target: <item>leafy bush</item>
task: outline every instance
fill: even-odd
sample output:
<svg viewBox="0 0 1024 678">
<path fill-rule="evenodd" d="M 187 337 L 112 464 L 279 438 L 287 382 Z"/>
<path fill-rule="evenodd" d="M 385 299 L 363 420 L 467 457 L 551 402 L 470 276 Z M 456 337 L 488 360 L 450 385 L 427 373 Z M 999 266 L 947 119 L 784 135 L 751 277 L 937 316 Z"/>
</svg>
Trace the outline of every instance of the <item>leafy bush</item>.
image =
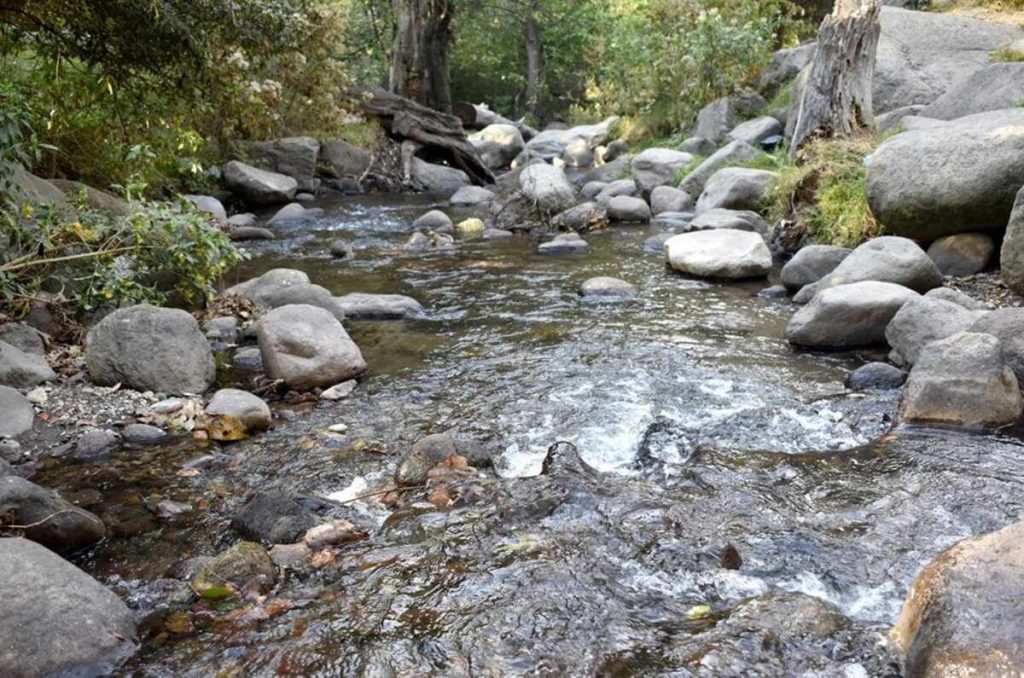
<svg viewBox="0 0 1024 678">
<path fill-rule="evenodd" d="M 114 216 L 79 205 L 76 213 L 62 207 L 24 207 L 19 214 L 9 209 L 0 212 L 0 270 L 0 303 L 15 315 L 26 310 L 31 299 L 40 291 L 59 292 L 82 311 L 145 302 L 164 304 L 170 301 L 193 307 L 205 305 L 213 296 L 222 274 L 244 257 L 221 230 L 211 224 L 208 217 L 194 209 L 186 200 L 176 204 L 142 202 L 127 216 Z"/>
</svg>

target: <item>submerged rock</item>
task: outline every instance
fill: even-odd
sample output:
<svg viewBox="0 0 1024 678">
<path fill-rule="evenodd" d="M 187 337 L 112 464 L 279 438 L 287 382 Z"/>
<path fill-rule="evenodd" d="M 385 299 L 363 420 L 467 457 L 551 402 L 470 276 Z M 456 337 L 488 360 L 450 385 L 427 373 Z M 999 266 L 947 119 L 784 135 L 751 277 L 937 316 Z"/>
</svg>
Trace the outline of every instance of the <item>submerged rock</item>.
<svg viewBox="0 0 1024 678">
<path fill-rule="evenodd" d="M 346 317 L 360 319 L 395 319 L 417 314 L 423 311 L 422 305 L 414 299 L 405 295 L 388 294 L 350 293 L 336 299 L 345 313 Z"/>
<path fill-rule="evenodd" d="M 587 280 L 581 285 L 580 292 L 582 296 L 589 298 L 629 298 L 636 295 L 636 287 L 626 281 L 612 277 L 595 277 Z"/>
<path fill-rule="evenodd" d="M 241 542 L 207 562 L 200 567 L 190 585 L 197 595 L 205 598 L 216 599 L 228 597 L 236 593 L 267 593 L 277 581 L 277 569 L 264 548 L 258 544 L 251 542 Z"/>
<path fill-rule="evenodd" d="M 410 450 L 401 457 L 395 471 L 395 483 L 400 486 L 416 486 L 424 484 L 427 480 L 429 471 L 434 467 L 459 453 L 455 439 L 448 433 L 441 433 L 427 436 L 414 443 Z"/>
<path fill-rule="evenodd" d="M 247 538 L 272 543 L 294 543 L 301 540 L 302 535 L 318 522 L 315 514 L 304 505 L 302 499 L 296 495 L 275 491 L 257 493 L 232 519 L 231 527 Z"/>
<path fill-rule="evenodd" d="M 9 515 L 13 525 L 32 526 L 23 530 L 25 537 L 61 553 L 69 553 L 98 542 L 106 536 L 106 526 L 97 516 L 68 502 L 53 492 L 17 476 L 0 477 L 0 515 Z"/>
<path fill-rule="evenodd" d="M 873 362 L 861 366 L 855 370 L 847 377 L 846 386 L 852 390 L 888 390 L 900 388 L 904 383 L 906 376 L 900 369 L 887 363 Z"/>
<path fill-rule="evenodd" d="M 567 233 L 555 237 L 550 241 L 540 244 L 538 248 L 539 253 L 544 254 L 574 252 L 582 252 L 589 249 L 589 244 L 585 241 L 576 233 Z"/>
</svg>

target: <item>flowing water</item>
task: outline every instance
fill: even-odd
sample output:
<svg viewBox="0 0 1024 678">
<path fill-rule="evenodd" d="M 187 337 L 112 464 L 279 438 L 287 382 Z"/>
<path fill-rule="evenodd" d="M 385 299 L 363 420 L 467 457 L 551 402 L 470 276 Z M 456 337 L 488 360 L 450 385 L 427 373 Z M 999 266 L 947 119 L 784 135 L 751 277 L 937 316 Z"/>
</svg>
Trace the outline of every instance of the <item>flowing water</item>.
<svg viewBox="0 0 1024 678">
<path fill-rule="evenodd" d="M 194 442 L 121 452 L 111 461 L 45 470 L 41 478 L 105 518 L 115 536 L 80 559 L 82 565 L 123 594 L 143 618 L 144 647 L 126 670 L 137 675 L 898 675 L 884 639 L 917 568 L 959 538 L 1003 526 L 1020 515 L 1024 466 L 1017 438 L 891 427 L 899 393 L 848 394 L 842 380 L 866 356 L 796 353 L 781 338 L 793 306 L 756 295 L 765 283 L 715 284 L 678 277 L 641 248 L 649 227 L 617 227 L 585 236 L 592 249 L 583 255 L 540 255 L 530 234 L 500 240 L 464 239 L 451 252 L 402 253 L 412 220 L 432 205 L 427 198 L 384 196 L 324 202 L 328 216 L 314 223 L 278 229 L 279 240 L 254 246 L 238 280 L 278 267 L 300 268 L 333 292 L 407 293 L 425 306 L 421 316 L 404 320 L 345 322 L 371 368 L 351 398 L 334 404 L 277 404 L 288 418 L 270 433 L 241 443 L 200 448 Z M 493 475 L 465 480 L 454 508 L 440 510 L 422 501 L 391 511 L 372 498 L 325 509 L 370 531 L 371 538 L 342 549 L 331 563 L 286 573 L 270 599 L 220 611 L 190 599 L 181 575 L 188 557 L 214 554 L 238 540 L 227 522 L 253 490 L 282 489 L 315 497 L 350 497 L 387 486 L 397 455 L 424 434 L 450 430 L 479 443 L 494 461 Z M 579 283 L 598 274 L 624 278 L 639 288 L 634 300 L 592 303 L 578 296 Z M 597 474 L 566 463 L 540 475 L 549 446 L 569 441 Z M 157 520 L 148 507 L 167 498 L 192 504 L 194 511 L 174 520 Z M 329 241 L 350 240 L 358 256 L 338 263 L 326 254 Z M 344 436 L 325 430 L 338 422 L 349 426 Z"/>
</svg>

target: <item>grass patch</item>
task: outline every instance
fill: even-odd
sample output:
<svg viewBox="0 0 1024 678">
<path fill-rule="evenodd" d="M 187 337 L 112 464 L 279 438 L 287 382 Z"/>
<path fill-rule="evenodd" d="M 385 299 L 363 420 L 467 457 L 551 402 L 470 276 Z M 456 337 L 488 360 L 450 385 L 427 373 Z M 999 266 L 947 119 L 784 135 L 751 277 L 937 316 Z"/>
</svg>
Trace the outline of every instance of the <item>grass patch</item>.
<svg viewBox="0 0 1024 678">
<path fill-rule="evenodd" d="M 801 150 L 796 162 L 787 159 L 776 170 L 780 174 L 769 194 L 769 215 L 774 222 L 785 219 L 795 223 L 797 230 L 811 236 L 817 242 L 847 246 L 854 246 L 881 234 L 882 228 L 873 215 L 868 205 L 865 187 L 867 170 L 863 160 L 880 144 L 876 135 L 866 135 L 857 138 L 811 142 Z"/>
<path fill-rule="evenodd" d="M 697 155 L 691 162 L 677 170 L 673 179 L 672 187 L 678 187 L 686 177 L 700 166 L 706 159 L 705 157 Z"/>
<path fill-rule="evenodd" d="M 1014 49 L 1009 46 L 1005 46 L 995 51 L 991 56 L 991 60 L 994 62 L 1002 62 L 1006 63 L 1011 62 L 1024 62 L 1024 50 Z"/>
</svg>

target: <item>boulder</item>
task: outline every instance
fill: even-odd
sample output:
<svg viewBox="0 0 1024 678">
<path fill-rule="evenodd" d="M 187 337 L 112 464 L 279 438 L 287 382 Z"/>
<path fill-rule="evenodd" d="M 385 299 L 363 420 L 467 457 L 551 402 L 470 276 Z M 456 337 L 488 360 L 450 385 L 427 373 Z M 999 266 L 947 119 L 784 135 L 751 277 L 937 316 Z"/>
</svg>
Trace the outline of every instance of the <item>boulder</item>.
<svg viewBox="0 0 1024 678">
<path fill-rule="evenodd" d="M 337 298 L 347 317 L 358 319 L 396 319 L 418 314 L 423 310 L 421 304 L 411 297 L 395 294 L 381 294 L 351 293 Z"/>
<path fill-rule="evenodd" d="M 798 290 L 807 285 L 817 282 L 829 274 L 853 251 L 849 248 L 827 245 L 811 245 L 801 248 L 781 270 L 781 282 L 788 290 Z"/>
<path fill-rule="evenodd" d="M 583 252 L 589 249 L 589 244 L 585 241 L 576 233 L 566 233 L 555 237 L 550 241 L 542 243 L 538 246 L 538 252 L 542 254 L 566 253 L 575 252 Z"/>
<path fill-rule="evenodd" d="M 594 199 L 598 204 L 606 206 L 611 199 L 620 196 L 636 197 L 639 193 L 639 188 L 636 182 L 632 179 L 621 179 L 607 183 L 603 189 L 598 193 Z"/>
<path fill-rule="evenodd" d="M 226 187 L 249 204 L 258 205 L 269 205 L 288 202 L 293 198 L 298 189 L 298 182 L 291 177 L 273 172 L 265 171 L 238 161 L 230 161 L 222 168 L 222 176 Z"/>
<path fill-rule="evenodd" d="M 911 105 L 902 107 L 886 113 L 876 116 L 875 124 L 879 132 L 885 132 L 903 123 L 904 119 L 910 117 L 916 116 L 926 107 L 919 105 Z"/>
<path fill-rule="evenodd" d="M 771 62 L 762 75 L 759 84 L 759 90 L 767 96 L 777 91 L 792 80 L 806 67 L 812 62 L 817 49 L 817 42 L 811 42 L 796 47 L 779 50 L 774 54 Z"/>
<path fill-rule="evenodd" d="M 17 390 L 6 386 L 0 386 L 0 411 L 3 415 L 0 419 L 0 438 L 15 438 L 31 430 L 35 415 L 31 402 Z"/>
<path fill-rule="evenodd" d="M 653 215 L 660 214 L 666 212 L 683 212 L 692 211 L 695 205 L 692 197 L 686 192 L 670 186 L 660 186 L 653 189 L 650 196 L 650 210 Z"/>
<path fill-rule="evenodd" d="M 463 187 L 471 184 L 470 180 L 467 174 L 461 170 L 443 165 L 429 163 L 419 158 L 414 157 L 411 161 L 410 168 L 410 179 L 414 186 L 426 192 L 446 197 L 450 196 Z"/>
<path fill-rule="evenodd" d="M 1012 290 L 1020 295 L 1024 295 L 1024 186 L 1018 191 L 1008 222 L 1000 253 L 1001 276 L 1004 283 Z"/>
<path fill-rule="evenodd" d="M 693 196 L 698 196 L 704 191 L 705 185 L 712 176 L 721 169 L 728 166 L 741 164 L 759 156 L 762 152 L 745 141 L 737 140 L 729 143 L 710 156 L 684 178 L 678 187 Z"/>
<path fill-rule="evenodd" d="M 821 290 L 802 308 L 791 319 L 786 329 L 786 339 L 792 344 L 808 348 L 829 349 L 847 349 L 884 343 L 886 327 L 904 304 L 920 296 L 917 292 L 897 284 L 869 280 L 836 286 Z"/>
<path fill-rule="evenodd" d="M 267 141 L 251 143 L 250 150 L 254 167 L 273 172 L 293 178 L 298 183 L 298 190 L 307 192 L 316 190 L 315 178 L 320 150 L 320 141 L 310 137 L 290 137 Z"/>
<path fill-rule="evenodd" d="M 231 522 L 231 527 L 246 538 L 274 544 L 279 543 L 287 544 L 300 541 L 303 534 L 317 523 L 318 518 L 306 505 L 305 501 L 300 496 L 277 491 L 258 492 L 236 513 Z"/>
<path fill-rule="evenodd" d="M 666 255 L 669 264 L 673 269 L 692 276 L 707 278 L 738 279 L 767 276 L 772 267 L 772 256 L 761 234 L 731 229 L 718 229 L 680 234 L 669 239 L 665 244 Z"/>
<path fill-rule="evenodd" d="M 585 139 L 577 137 L 570 140 L 567 144 L 563 153 L 562 160 L 567 167 L 574 168 L 582 168 L 594 166 L 594 153 L 589 144 Z"/>
<path fill-rule="evenodd" d="M 784 132 L 782 123 L 776 118 L 769 116 L 762 116 L 739 124 L 730 131 L 726 137 L 729 142 L 739 140 L 744 141 L 753 146 L 757 146 L 770 137 L 779 136 Z"/>
<path fill-rule="evenodd" d="M 571 231 L 584 231 L 603 227 L 608 224 L 609 218 L 607 209 L 596 202 L 585 202 L 570 208 L 553 217 L 551 222 L 553 227 Z"/>
<path fill-rule="evenodd" d="M 46 354 L 46 348 L 44 338 L 38 330 L 24 323 L 5 323 L 0 326 L 0 341 L 15 347 L 26 353 L 42 357 Z"/>
<path fill-rule="evenodd" d="M 969 310 L 977 311 L 982 310 L 987 310 L 987 306 L 983 303 L 974 299 L 961 291 L 946 287 L 939 287 L 931 290 L 926 293 L 924 297 L 944 300 L 957 304 Z"/>
<path fill-rule="evenodd" d="M 509 166 L 514 159 L 525 149 L 526 145 L 521 132 L 515 125 L 497 123 L 486 126 L 478 132 L 471 134 L 468 138 L 477 150 L 483 163 L 490 169 L 497 169 Z"/>
<path fill-rule="evenodd" d="M 291 202 L 280 209 L 267 221 L 268 225 L 284 223 L 293 223 L 306 220 L 319 213 L 312 210 L 308 210 L 300 202 Z"/>
<path fill-rule="evenodd" d="M 243 390 L 231 388 L 217 390 L 205 408 L 206 415 L 227 415 L 239 421 L 250 431 L 259 431 L 267 429 L 272 422 L 272 416 L 269 406 L 259 397 Z"/>
<path fill-rule="evenodd" d="M 429 471 L 434 467 L 459 453 L 455 441 L 449 433 L 442 433 L 427 436 L 419 440 L 399 459 L 395 472 L 395 483 L 400 486 L 416 486 L 426 483 Z"/>
<path fill-rule="evenodd" d="M 326 310 L 339 320 L 344 320 L 344 312 L 330 291 L 320 286 L 311 284 L 306 273 L 293 269 L 272 269 L 260 276 L 228 288 L 223 294 L 237 295 L 265 308 L 272 309 L 287 305 L 300 304 L 315 306 Z"/>
<path fill-rule="evenodd" d="M 346 240 L 337 239 L 329 242 L 328 250 L 331 256 L 337 260 L 350 260 L 355 258 L 355 252 L 351 243 Z"/>
<path fill-rule="evenodd" d="M 322 142 L 320 150 L 320 167 L 324 174 L 338 178 L 360 178 L 370 166 L 372 162 L 372 157 L 368 152 L 341 139 L 329 139 Z"/>
<path fill-rule="evenodd" d="M 972 427 L 997 427 L 1015 423 L 1020 416 L 1024 405 L 1017 379 L 1004 359 L 999 339 L 992 335 L 970 332 L 960 332 L 928 345 L 923 349 L 908 378 L 901 407 L 902 419 L 912 423 L 931 423 Z"/>
<path fill-rule="evenodd" d="M 823 288 L 863 281 L 877 281 L 895 283 L 922 293 L 942 285 L 942 276 L 935 264 L 915 242 L 906 238 L 890 236 L 883 236 L 864 243 L 855 249 L 827 276 L 820 280 Z"/>
<path fill-rule="evenodd" d="M 772 183 L 777 177 L 776 173 L 768 171 L 742 168 L 725 168 L 718 171 L 709 178 L 696 204 L 697 214 L 710 209 L 756 210 L 761 207 L 768 190 Z"/>
<path fill-rule="evenodd" d="M 1024 101 L 1024 62 L 992 63 L 979 69 L 953 86 L 936 100 L 920 112 L 921 116 L 942 120 L 951 120 L 978 113 L 1014 108 Z"/>
<path fill-rule="evenodd" d="M 210 599 L 218 599 L 228 597 L 236 593 L 267 593 L 277 581 L 277 568 L 263 547 L 254 542 L 241 542 L 213 558 L 199 567 L 191 583 L 192 590 L 199 596 Z"/>
<path fill-rule="evenodd" d="M 0 340 L 0 384 L 16 388 L 26 389 L 56 379 L 56 375 L 49 365 L 44 357 L 34 353 L 27 353 L 16 347 Z"/>
<path fill-rule="evenodd" d="M 168 437 L 167 433 L 158 427 L 150 425 L 133 423 L 125 426 L 122 430 L 122 437 L 125 443 L 136 445 L 146 445 L 159 443 L 165 441 Z"/>
<path fill-rule="evenodd" d="M 728 97 L 722 97 L 706 105 L 698 114 L 694 136 L 704 138 L 716 143 L 722 142 L 726 136 L 737 124 L 737 115 Z"/>
<path fill-rule="evenodd" d="M 26 539 L 0 538 L 0 638 L 0 665 L 5 676 L 94 676 L 114 674 L 121 663 L 135 652 L 138 646 L 133 612 L 116 595 L 83 571 L 42 546 Z"/>
<path fill-rule="evenodd" d="M 586 280 L 581 286 L 580 293 L 583 297 L 588 298 L 606 299 L 611 298 L 630 298 L 636 296 L 636 287 L 626 281 L 612 277 L 595 277 Z"/>
<path fill-rule="evenodd" d="M 21 166 L 16 164 L 9 179 L 10 184 L 4 188 L 8 196 L 19 207 L 25 204 L 42 205 L 50 205 L 63 210 L 69 209 L 69 204 L 63 191 L 53 184 L 24 170 Z"/>
<path fill-rule="evenodd" d="M 224 223 L 228 222 L 227 214 L 223 204 L 218 198 L 212 196 L 200 195 L 186 195 L 183 197 L 198 210 L 209 215 L 218 223 Z"/>
<path fill-rule="evenodd" d="M 1024 384 L 1024 308 L 1009 307 L 996 309 L 979 315 L 969 329 L 970 332 L 990 334 L 999 339 L 1004 358 L 1007 364 L 1017 377 L 1019 383 Z"/>
<path fill-rule="evenodd" d="M 768 226 L 762 217 L 755 212 L 744 210 L 736 210 L 720 208 L 712 208 L 698 214 L 691 219 L 687 227 L 690 230 L 716 230 L 725 229 L 749 231 L 765 235 L 768 231 Z"/>
<path fill-rule="evenodd" d="M 846 387 L 851 390 L 893 390 L 901 387 L 906 379 L 905 375 L 901 370 L 890 364 L 879 362 L 873 362 L 863 365 L 852 372 L 846 379 Z"/>
<path fill-rule="evenodd" d="M 679 172 L 693 162 L 694 156 L 685 152 L 664 148 L 649 148 L 633 158 L 631 162 L 631 174 L 642 195 L 649 195 L 652 190 L 659 186 L 673 184 L 677 181 L 676 177 Z"/>
<path fill-rule="evenodd" d="M 61 179 L 50 179 L 50 183 L 62 191 L 69 200 L 76 201 L 81 200 L 84 205 L 92 209 L 102 211 L 115 216 L 126 216 L 132 213 L 133 209 L 130 203 L 118 196 L 108 192 L 100 190 L 77 181 Z"/>
<path fill-rule="evenodd" d="M 1024 523 L 1017 522 L 990 534 L 962 540 L 942 553 L 920 571 L 911 586 L 898 619 L 890 634 L 893 643 L 905 656 L 906 676 L 1001 676 L 1020 675 L 1024 670 L 1024 632 L 1017 622 L 1024 612 Z"/>
<path fill-rule="evenodd" d="M 616 139 L 607 145 L 601 158 L 602 162 L 610 162 L 626 155 L 629 150 L 629 143 L 622 139 Z"/>
<path fill-rule="evenodd" d="M 608 186 L 608 182 L 596 181 L 587 181 L 580 190 L 581 197 L 585 200 L 593 200 Z"/>
<path fill-rule="evenodd" d="M 943 237 L 937 240 L 928 248 L 927 253 L 943 275 L 959 277 L 973 275 L 985 269 L 991 259 L 995 249 L 995 243 L 991 236 L 983 233 L 963 233 Z"/>
<path fill-rule="evenodd" d="M 276 238 L 275 233 L 269 229 L 249 226 L 251 227 L 236 227 L 228 232 L 229 238 L 233 241 L 272 240 Z"/>
<path fill-rule="evenodd" d="M 648 205 L 643 199 L 624 195 L 612 197 L 608 202 L 607 207 L 607 212 L 609 220 L 616 222 L 646 222 L 650 220 L 651 216 L 651 211 Z"/>
<path fill-rule="evenodd" d="M 677 150 L 688 153 L 696 157 L 709 157 L 718 150 L 717 144 L 713 141 L 704 137 L 694 136 L 686 139 L 681 143 Z"/>
<path fill-rule="evenodd" d="M 252 213 L 241 213 L 228 217 L 227 222 L 230 226 L 237 228 L 246 228 L 255 227 L 258 222 L 258 219 L 256 215 Z"/>
<path fill-rule="evenodd" d="M 412 225 L 414 229 L 424 231 L 434 231 L 443 232 L 449 230 L 454 230 L 454 225 L 450 217 L 443 212 L 435 209 L 427 212 L 416 219 Z"/>
<path fill-rule="evenodd" d="M 533 203 L 537 208 L 549 214 L 555 214 L 563 211 L 576 204 L 576 193 L 562 169 L 550 165 L 534 164 L 524 169 L 520 175 L 520 185 L 527 199 Z"/>
<path fill-rule="evenodd" d="M 0 476 L 0 515 L 11 515 L 11 524 L 31 526 L 23 531 L 25 537 L 59 553 L 69 553 L 98 542 L 106 536 L 106 526 L 97 516 L 68 502 L 55 493 L 17 476 Z"/>
<path fill-rule="evenodd" d="M 324 309 L 304 304 L 296 304 L 278 307 L 267 313 L 259 322 L 257 333 L 264 369 L 270 378 L 283 380 L 289 387 L 302 390 L 330 386 L 355 377 L 366 371 L 366 364 L 359 349 L 349 337 L 336 317 Z"/>
<path fill-rule="evenodd" d="M 204 392 L 212 383 L 215 375 L 215 364 L 211 349 L 195 318 L 185 311 L 142 304 L 116 310 L 98 323 L 87 335 L 85 354 L 86 365 L 91 380 L 99 385 L 112 386 L 120 383 L 135 390 L 175 394 Z"/>
<path fill-rule="evenodd" d="M 970 311 L 955 303 L 934 298 L 921 297 L 912 299 L 902 306 L 890 322 L 885 331 L 886 341 L 908 365 L 913 365 L 917 360 L 922 350 L 930 343 L 968 329 L 978 318 L 979 312 Z"/>
<path fill-rule="evenodd" d="M 931 127 L 911 130 L 895 135 L 880 145 L 868 160 L 867 195 L 872 212 L 890 233 L 922 240 L 931 240 L 950 234 L 1006 227 L 1018 192 L 1024 184 L 1024 108 L 972 115 Z"/>
<path fill-rule="evenodd" d="M 450 204 L 458 206 L 470 206 L 479 205 L 487 202 L 495 198 L 495 194 L 490 190 L 477 186 L 465 186 L 456 191 L 449 199 Z"/>
</svg>

